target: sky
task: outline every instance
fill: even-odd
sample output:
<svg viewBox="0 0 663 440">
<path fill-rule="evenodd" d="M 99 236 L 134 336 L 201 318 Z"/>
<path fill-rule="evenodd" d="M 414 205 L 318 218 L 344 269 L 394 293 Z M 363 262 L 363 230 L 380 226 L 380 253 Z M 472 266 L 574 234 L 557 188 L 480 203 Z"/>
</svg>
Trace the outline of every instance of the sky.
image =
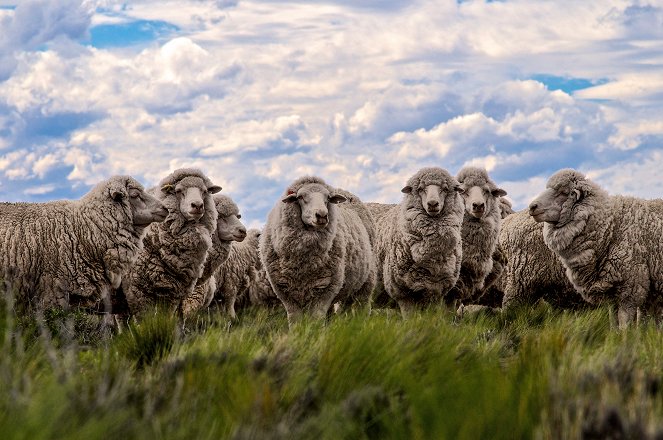
<svg viewBox="0 0 663 440">
<path fill-rule="evenodd" d="M 484 166 L 519 209 L 525 208 L 556 170 L 569 167 L 581 170 L 612 193 L 651 198 L 663 196 L 663 1 L 602 0 L 514 1 L 334 0 L 301 1 L 188 0 L 130 1 L 98 0 L 0 0 L 0 201 L 43 201 L 80 198 L 95 183 L 116 174 L 131 174 L 149 188 L 175 168 L 197 166 L 237 202 L 247 226 L 259 227 L 288 184 L 302 175 L 318 175 L 332 185 L 350 190 L 366 201 L 398 203 L 406 179 L 422 167 L 439 166 L 455 174 L 466 165 Z"/>
</svg>

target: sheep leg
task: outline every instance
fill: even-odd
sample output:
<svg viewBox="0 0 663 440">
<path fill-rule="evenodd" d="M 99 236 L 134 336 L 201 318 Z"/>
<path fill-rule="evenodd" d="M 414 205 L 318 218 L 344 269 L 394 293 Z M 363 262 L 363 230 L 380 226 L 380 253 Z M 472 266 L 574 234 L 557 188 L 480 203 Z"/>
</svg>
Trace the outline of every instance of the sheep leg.
<svg viewBox="0 0 663 440">
<path fill-rule="evenodd" d="M 628 328 L 629 324 L 635 320 L 637 313 L 638 309 L 634 306 L 629 304 L 620 304 L 618 308 L 618 325 L 620 330 L 624 330 L 624 329 Z"/>
<path fill-rule="evenodd" d="M 226 313 L 227 313 L 231 320 L 236 321 L 237 317 L 235 307 L 236 296 L 236 292 L 233 291 L 229 296 L 224 298 L 224 306 Z"/>
<path fill-rule="evenodd" d="M 410 298 L 406 297 L 400 297 L 397 301 L 401 311 L 403 318 L 406 319 L 414 313 L 418 308 L 417 302 Z"/>
<path fill-rule="evenodd" d="M 291 328 L 296 322 L 300 321 L 303 315 L 302 310 L 299 306 L 292 302 L 281 298 L 281 301 L 286 311 L 289 325 Z"/>
</svg>

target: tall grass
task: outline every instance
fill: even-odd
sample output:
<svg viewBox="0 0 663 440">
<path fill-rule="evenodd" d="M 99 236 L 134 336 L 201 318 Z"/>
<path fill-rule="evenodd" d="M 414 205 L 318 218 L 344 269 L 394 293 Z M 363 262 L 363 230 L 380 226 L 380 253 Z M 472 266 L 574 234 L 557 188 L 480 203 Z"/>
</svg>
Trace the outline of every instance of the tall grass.
<svg viewBox="0 0 663 440">
<path fill-rule="evenodd" d="M 504 315 L 483 313 L 457 318 L 445 310 L 432 308 L 403 321 L 398 314 L 386 310 L 367 316 L 336 316 L 326 323 L 305 320 L 289 330 L 284 312 L 252 309 L 231 324 L 222 317 L 207 311 L 183 323 L 157 310 L 138 323 L 129 323 L 118 336 L 94 331 L 91 317 L 75 313 L 52 312 L 46 317 L 16 317 L 9 303 L 0 306 L 0 430 L 4 438 L 289 438 L 342 439 L 399 438 L 427 439 L 604 438 L 609 435 L 625 438 L 655 437 L 662 422 L 661 372 L 663 365 L 663 336 L 652 323 L 624 331 L 615 330 L 613 315 L 606 309 L 577 312 L 558 312 L 543 304 Z"/>
</svg>

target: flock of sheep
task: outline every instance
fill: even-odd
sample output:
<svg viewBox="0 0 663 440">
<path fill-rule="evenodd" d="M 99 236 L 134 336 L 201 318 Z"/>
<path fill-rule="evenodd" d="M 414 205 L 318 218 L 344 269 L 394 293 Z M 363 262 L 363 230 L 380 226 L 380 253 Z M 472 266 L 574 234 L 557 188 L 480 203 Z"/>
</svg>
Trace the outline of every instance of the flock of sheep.
<svg viewBox="0 0 663 440">
<path fill-rule="evenodd" d="M 184 317 L 207 307 L 217 306 L 233 320 L 237 308 L 249 305 L 283 305 L 291 323 L 306 315 L 322 318 L 345 310 L 394 304 L 405 315 L 429 303 L 444 303 L 454 308 L 471 304 L 508 307 L 531 303 L 541 298 L 560 305 L 615 303 L 620 327 L 628 326 L 641 312 L 658 316 L 663 282 L 663 201 L 609 195 L 578 171 L 563 169 L 549 179 L 546 190 L 523 211 L 514 213 L 504 191 L 495 184 L 483 168 L 465 167 L 455 177 L 441 167 L 419 169 L 404 185 L 400 204 L 363 203 L 356 195 L 328 184 L 318 177 L 304 176 L 290 184 L 269 214 L 263 230 L 245 230 L 237 205 L 198 169 L 179 168 L 147 191 L 131 176 L 115 176 L 100 183 L 79 200 L 42 203 L 0 203 L 0 276 L 17 303 L 30 310 L 48 307 L 80 307 L 96 312 L 137 316 L 158 304 Z"/>
</svg>

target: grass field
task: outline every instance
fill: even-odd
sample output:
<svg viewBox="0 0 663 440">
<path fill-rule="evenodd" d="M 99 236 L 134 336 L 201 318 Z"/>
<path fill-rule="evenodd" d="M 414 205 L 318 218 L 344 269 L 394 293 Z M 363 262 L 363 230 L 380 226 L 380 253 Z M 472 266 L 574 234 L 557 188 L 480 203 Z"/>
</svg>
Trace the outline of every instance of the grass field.
<svg viewBox="0 0 663 440">
<path fill-rule="evenodd" d="M 5 304 L 0 313 L 0 430 L 3 439 L 108 438 L 360 439 L 364 438 L 443 439 L 597 438 L 661 438 L 663 422 L 662 378 L 663 366 L 663 335 L 652 323 L 619 332 L 608 309 L 578 312 L 558 312 L 543 303 L 505 316 L 481 314 L 458 319 L 444 309 L 429 309 L 405 321 L 392 311 L 334 317 L 327 323 L 303 322 L 289 331 L 284 312 L 255 309 L 240 316 L 240 321 L 230 326 L 220 315 L 202 314 L 182 325 L 177 320 L 157 312 L 118 335 L 102 336 L 96 318 L 79 313 L 50 313 L 40 319 L 17 318 Z"/>
</svg>

